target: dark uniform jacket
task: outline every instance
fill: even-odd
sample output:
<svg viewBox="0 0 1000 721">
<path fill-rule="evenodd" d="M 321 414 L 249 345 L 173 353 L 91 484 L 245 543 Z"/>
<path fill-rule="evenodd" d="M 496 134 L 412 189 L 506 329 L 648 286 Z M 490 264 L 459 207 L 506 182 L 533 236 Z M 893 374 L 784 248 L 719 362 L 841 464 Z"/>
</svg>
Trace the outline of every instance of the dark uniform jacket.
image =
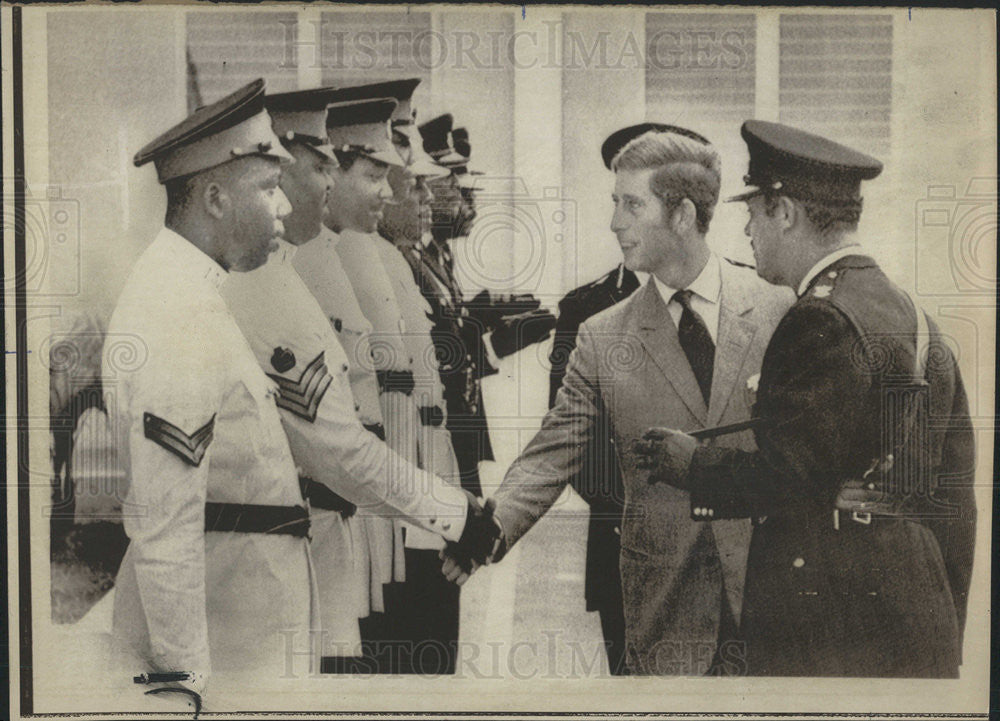
<svg viewBox="0 0 1000 721">
<path fill-rule="evenodd" d="M 597 435 L 587 449 L 587 458 L 580 473 L 570 481 L 573 487 L 591 507 L 586 558 L 585 597 L 588 611 L 598 610 L 611 601 L 621 606 L 619 559 L 620 545 L 618 532 L 624 501 L 624 494 L 613 436 L 607 428 L 603 434 L 599 429 Z M 556 396 L 564 378 L 569 357 L 575 347 L 578 327 L 590 317 L 628 297 L 640 286 L 634 272 L 620 266 L 596 280 L 570 291 L 559 303 L 552 351 L 550 355 L 550 385 L 549 408 L 554 405 Z"/>
<path fill-rule="evenodd" d="M 486 329 L 469 316 L 464 304 L 464 298 L 454 273 L 454 262 L 446 245 L 433 240 L 426 248 L 416 244 L 400 249 L 411 267 L 420 290 L 431 306 L 432 337 L 437 354 L 447 411 L 447 421 L 460 471 L 462 486 L 478 496 L 482 495 L 478 471 L 478 462 L 494 460 L 480 384 L 481 378 L 499 372 L 488 361 L 483 337 Z"/>
<path fill-rule="evenodd" d="M 956 363 L 933 323 L 926 370 L 928 407 L 915 415 L 905 398 L 914 378 L 916 314 L 908 297 L 885 276 L 872 258 L 854 254 L 837 260 L 818 274 L 776 329 L 764 356 L 754 414 L 764 422 L 756 431 L 759 452 L 715 447 L 699 447 L 683 485 L 691 490 L 692 514 L 703 517 L 709 510 L 714 518 L 756 517 L 748 563 L 742 622 L 749 673 L 760 675 L 946 677 L 957 676 L 973 556 L 976 509 L 973 495 L 974 441 L 966 395 Z M 856 489 L 870 492 L 886 515 L 833 511 L 847 481 Z M 890 453 L 895 457 L 892 470 L 864 474 Z"/>
</svg>

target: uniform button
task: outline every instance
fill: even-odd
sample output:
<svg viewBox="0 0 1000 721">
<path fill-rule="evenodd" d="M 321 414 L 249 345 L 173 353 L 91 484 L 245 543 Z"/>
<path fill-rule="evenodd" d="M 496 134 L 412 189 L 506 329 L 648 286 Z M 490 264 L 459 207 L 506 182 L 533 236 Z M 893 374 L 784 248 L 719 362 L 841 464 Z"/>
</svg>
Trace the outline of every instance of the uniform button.
<svg viewBox="0 0 1000 721">
<path fill-rule="evenodd" d="M 794 568 L 800 568 L 804 567 L 805 563 L 804 559 L 800 557 L 795 558 L 792 564 Z"/>
<path fill-rule="evenodd" d="M 835 279 L 838 275 L 836 271 L 830 271 L 827 275 L 827 277 L 831 279 Z"/>
<path fill-rule="evenodd" d="M 349 368 L 347 364 L 346 363 L 341 365 L 341 371 L 345 373 L 348 372 Z"/>
<path fill-rule="evenodd" d="M 342 320 L 339 318 L 335 318 L 334 321 L 334 327 L 335 331 L 339 333 L 340 332 L 342 331 L 343 325 Z"/>
<path fill-rule="evenodd" d="M 360 405 L 356 403 L 354 406 L 354 408 L 356 412 L 360 410 Z"/>
<path fill-rule="evenodd" d="M 437 519 L 435 518 L 431 518 L 428 522 L 432 525 L 436 524 Z"/>
<path fill-rule="evenodd" d="M 613 528 L 615 534 L 619 536 L 621 535 L 621 531 L 620 527 L 616 526 Z"/>
<path fill-rule="evenodd" d="M 875 484 L 873 483 L 869 483 L 867 486 L 868 490 L 875 490 Z"/>
<path fill-rule="evenodd" d="M 710 508 L 706 510 L 708 511 L 707 512 L 709 517 L 714 517 L 714 509 Z"/>
<path fill-rule="evenodd" d="M 449 523 L 446 523 L 442 524 L 442 528 L 445 532 L 446 531 L 450 530 L 451 527 Z"/>
</svg>

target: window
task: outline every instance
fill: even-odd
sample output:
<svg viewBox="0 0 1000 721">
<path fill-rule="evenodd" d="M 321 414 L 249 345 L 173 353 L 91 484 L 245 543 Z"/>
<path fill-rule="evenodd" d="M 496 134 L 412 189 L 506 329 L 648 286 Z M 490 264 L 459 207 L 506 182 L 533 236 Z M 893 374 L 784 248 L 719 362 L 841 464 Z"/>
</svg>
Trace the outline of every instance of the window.
<svg viewBox="0 0 1000 721">
<path fill-rule="evenodd" d="M 812 131 L 879 157 L 888 157 L 890 149 L 892 46 L 892 17 L 887 15 L 782 15 L 780 21 L 780 118 L 782 122 Z"/>
</svg>

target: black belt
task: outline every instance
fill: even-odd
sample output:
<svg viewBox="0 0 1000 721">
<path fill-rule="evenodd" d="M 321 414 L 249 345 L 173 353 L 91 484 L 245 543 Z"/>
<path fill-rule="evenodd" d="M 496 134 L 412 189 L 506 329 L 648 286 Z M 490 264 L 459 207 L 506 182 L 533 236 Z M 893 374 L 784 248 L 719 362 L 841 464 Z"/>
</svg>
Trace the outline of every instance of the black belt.
<svg viewBox="0 0 1000 721">
<path fill-rule="evenodd" d="M 280 506 L 245 504 L 205 502 L 205 531 L 291 535 L 295 537 L 304 538 L 309 537 L 310 523 L 308 512 L 303 506 Z"/>
<path fill-rule="evenodd" d="M 427 426 L 441 426 L 444 420 L 444 414 L 441 408 L 437 406 L 422 406 L 418 408 L 422 425 Z"/>
<path fill-rule="evenodd" d="M 373 424 L 365 424 L 364 427 L 366 430 L 372 433 L 380 439 L 380 440 L 385 441 L 386 436 L 385 432 L 384 427 L 381 423 L 377 423 Z"/>
<path fill-rule="evenodd" d="M 413 394 L 414 386 L 414 377 L 412 371 L 408 371 L 386 370 L 388 371 L 376 371 L 377 381 L 382 392 L 398 392 L 407 395 Z"/>
<path fill-rule="evenodd" d="M 356 505 L 346 500 L 323 484 L 319 483 L 308 477 L 300 477 L 300 484 L 303 496 L 309 503 L 311 508 L 339 512 L 344 519 L 353 516 L 357 509 Z"/>
</svg>

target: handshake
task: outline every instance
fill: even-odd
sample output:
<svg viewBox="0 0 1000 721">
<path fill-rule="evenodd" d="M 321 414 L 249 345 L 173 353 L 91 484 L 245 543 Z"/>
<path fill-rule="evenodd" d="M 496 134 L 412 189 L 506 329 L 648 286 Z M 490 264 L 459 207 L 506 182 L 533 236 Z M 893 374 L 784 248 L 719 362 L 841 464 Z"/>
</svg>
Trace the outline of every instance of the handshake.
<svg viewBox="0 0 1000 721">
<path fill-rule="evenodd" d="M 468 500 L 467 515 L 463 532 L 457 543 L 448 543 L 438 556 L 444 561 L 442 572 L 449 581 L 462 585 L 475 570 L 495 560 L 499 561 L 507 550 L 502 528 L 493 514 L 495 507 L 493 499 L 487 499 L 484 505 L 480 505 L 478 499 L 467 491 Z"/>
</svg>

